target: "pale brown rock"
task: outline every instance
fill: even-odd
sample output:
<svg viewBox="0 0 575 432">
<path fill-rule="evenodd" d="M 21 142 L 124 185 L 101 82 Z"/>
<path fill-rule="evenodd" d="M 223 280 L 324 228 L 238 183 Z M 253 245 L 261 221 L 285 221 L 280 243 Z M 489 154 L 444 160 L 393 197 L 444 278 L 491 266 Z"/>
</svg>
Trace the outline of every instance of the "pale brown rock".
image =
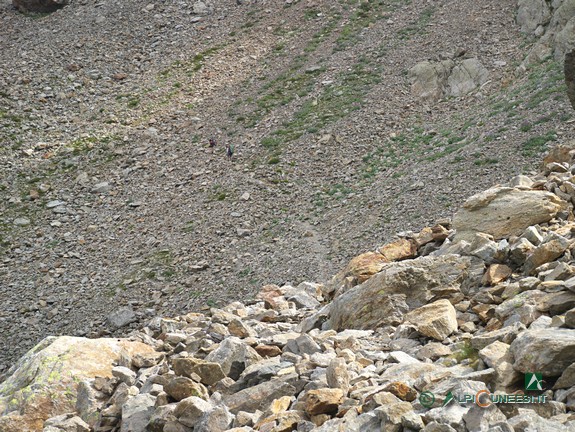
<svg viewBox="0 0 575 432">
<path fill-rule="evenodd" d="M 337 288 L 349 278 L 347 283 L 348 287 L 352 287 L 365 281 L 375 274 L 379 272 L 388 261 L 383 255 L 377 252 L 366 252 L 352 259 L 346 267 L 346 268 L 336 275 L 331 283 Z"/>
<path fill-rule="evenodd" d="M 305 396 L 305 410 L 308 415 L 312 416 L 320 414 L 332 414 L 336 413 L 339 405 L 343 400 L 343 391 L 339 389 L 322 388 L 324 389 L 310 390 Z"/>
<path fill-rule="evenodd" d="M 453 225 L 456 230 L 456 235 L 454 241 L 472 239 L 475 232 L 483 232 L 491 235 L 496 239 L 506 238 L 512 235 L 521 235 L 526 228 L 532 225 L 548 222 L 560 211 L 567 208 L 567 203 L 554 194 L 546 191 L 532 190 L 524 190 L 506 187 L 494 187 L 469 198 L 455 215 L 453 219 Z"/>
<path fill-rule="evenodd" d="M 413 258 L 417 256 L 417 248 L 418 246 L 416 241 L 411 239 L 399 239 L 399 240 L 389 243 L 379 248 L 378 251 L 383 256 L 385 260 L 389 262 L 405 260 L 406 259 Z"/>
<path fill-rule="evenodd" d="M 382 271 L 361 285 L 352 288 L 335 299 L 331 305 L 329 324 L 329 328 L 336 330 L 349 329 L 373 329 L 386 324 L 398 324 L 402 322 L 405 314 L 412 308 L 423 306 L 432 300 L 437 291 L 431 292 L 432 288 L 441 287 L 442 292 L 449 293 L 459 292 L 462 276 L 469 267 L 473 259 L 469 257 L 463 257 L 455 255 L 444 255 L 439 257 L 425 257 L 387 264 Z"/>
<path fill-rule="evenodd" d="M 457 330 L 456 310 L 448 300 L 442 299 L 414 310 L 406 315 L 406 320 L 415 326 L 418 332 L 438 340 L 443 340 L 452 333 Z"/>
<path fill-rule="evenodd" d="M 112 377 L 113 362 L 124 356 L 130 357 L 140 354 L 145 355 L 154 352 L 153 348 L 142 343 L 119 339 L 89 339 L 67 336 L 47 338 L 26 354 L 14 367 L 14 371 L 0 386 L 0 426 L 1 432 L 21 432 L 27 430 L 42 430 L 42 423 L 48 418 L 75 411 L 78 383 L 83 380 L 98 377 Z"/>
<path fill-rule="evenodd" d="M 282 354 L 282 350 L 278 347 L 273 345 L 269 345 L 261 344 L 254 347 L 255 351 L 261 356 L 264 357 L 273 357 L 278 356 Z"/>
<path fill-rule="evenodd" d="M 208 400 L 208 391 L 203 385 L 194 381 L 189 378 L 180 376 L 172 379 L 164 386 L 164 390 L 169 396 L 178 401 L 179 401 L 193 396 Z"/>
<path fill-rule="evenodd" d="M 527 258 L 525 262 L 524 269 L 526 274 L 532 274 L 535 269 L 541 265 L 552 261 L 561 256 L 569 246 L 570 244 L 569 240 L 559 235 L 555 234 L 552 239 L 538 246 Z"/>
<path fill-rule="evenodd" d="M 487 269 L 482 279 L 482 285 L 496 285 L 504 281 L 510 277 L 512 273 L 512 269 L 503 264 L 491 264 Z"/>
<path fill-rule="evenodd" d="M 222 370 L 221 366 L 217 363 L 210 362 L 190 357 L 173 359 L 172 365 L 176 374 L 185 377 L 191 378 L 193 374 L 197 374 L 200 378 L 202 383 L 209 386 L 214 384 L 226 376 Z"/>
<path fill-rule="evenodd" d="M 411 402 L 415 400 L 417 396 L 417 391 L 410 386 L 404 383 L 399 381 L 395 381 L 390 384 L 383 389 L 389 392 L 396 396 L 400 399 L 404 401 Z"/>
</svg>

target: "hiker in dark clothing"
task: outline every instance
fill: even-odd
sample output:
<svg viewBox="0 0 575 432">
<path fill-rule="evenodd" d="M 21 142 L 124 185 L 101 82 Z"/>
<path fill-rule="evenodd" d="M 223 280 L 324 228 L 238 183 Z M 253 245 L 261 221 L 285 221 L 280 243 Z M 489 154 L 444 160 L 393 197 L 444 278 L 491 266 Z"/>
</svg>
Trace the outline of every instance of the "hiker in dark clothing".
<svg viewBox="0 0 575 432">
<path fill-rule="evenodd" d="M 210 138 L 209 141 L 209 146 L 210 148 L 214 148 L 216 145 L 216 140 L 214 138 Z"/>
<path fill-rule="evenodd" d="M 232 160 L 232 159 L 234 152 L 234 146 L 229 144 L 226 147 L 226 154 L 228 158 L 228 159 Z"/>
</svg>

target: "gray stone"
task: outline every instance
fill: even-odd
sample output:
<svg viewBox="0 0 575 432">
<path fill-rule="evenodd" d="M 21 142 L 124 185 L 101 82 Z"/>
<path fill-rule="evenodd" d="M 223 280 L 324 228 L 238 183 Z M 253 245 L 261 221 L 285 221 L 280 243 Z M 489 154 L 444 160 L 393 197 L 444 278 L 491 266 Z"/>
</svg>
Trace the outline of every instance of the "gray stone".
<svg viewBox="0 0 575 432">
<path fill-rule="evenodd" d="M 44 423 L 44 432 L 90 432 L 90 426 L 79 417 L 72 413 L 70 414 L 65 414 L 57 416 L 47 419 Z"/>
<path fill-rule="evenodd" d="M 345 432 L 381 432 L 381 420 L 377 412 L 369 412 L 357 416 L 357 417 L 345 421 Z"/>
<path fill-rule="evenodd" d="M 541 330 L 527 330 L 520 334 L 511 345 L 511 352 L 515 360 L 513 367 L 519 371 L 524 373 L 537 371 L 542 373 L 544 377 L 557 377 L 561 375 L 568 366 L 570 366 L 575 358 L 575 330 L 565 329 L 545 329 Z"/>
<path fill-rule="evenodd" d="M 203 399 L 195 396 L 191 396 L 180 401 L 176 406 L 173 414 L 177 418 L 179 422 L 186 426 L 193 428 L 195 427 L 205 413 L 209 412 L 213 407 L 211 403 L 206 401 Z"/>
<path fill-rule="evenodd" d="M 69 0 L 12 0 L 12 5 L 22 12 L 45 13 L 53 12 L 69 4 Z"/>
<path fill-rule="evenodd" d="M 513 427 L 514 432 L 529 432 L 533 431 L 542 432 L 568 432 L 571 430 L 560 423 L 550 420 L 544 419 L 531 410 L 519 409 L 520 414 L 508 420 L 509 425 Z"/>
<path fill-rule="evenodd" d="M 176 418 L 173 414 L 175 407 L 174 403 L 167 405 L 157 406 L 153 413 L 147 426 L 146 432 L 163 432 L 169 429 L 166 429 L 166 425 L 170 422 L 175 422 Z"/>
<path fill-rule="evenodd" d="M 521 29 L 521 31 L 525 33 L 534 34 L 538 27 L 547 25 L 551 18 L 551 12 L 549 6 L 545 0 L 519 0 L 516 20 Z"/>
<path fill-rule="evenodd" d="M 560 377 L 556 382 L 553 388 L 555 389 L 575 387 L 575 362 L 568 366 L 565 370 Z"/>
<path fill-rule="evenodd" d="M 453 402 L 444 407 L 439 407 L 431 409 L 424 414 L 425 423 L 435 422 L 441 424 L 445 424 L 450 426 L 458 432 L 464 432 L 466 431 L 463 419 L 464 415 L 471 409 L 468 407 L 461 406 L 457 403 Z"/>
<path fill-rule="evenodd" d="M 112 375 L 120 380 L 130 386 L 134 385 L 136 381 L 136 373 L 130 369 L 126 367 L 122 366 L 115 366 L 112 370 Z"/>
<path fill-rule="evenodd" d="M 235 337 L 228 337 L 220 343 L 216 349 L 206 356 L 205 360 L 209 362 L 218 363 L 221 367 L 223 372 L 232 379 L 237 380 L 246 367 L 259 361 L 262 359 L 253 348 L 245 344 L 239 339 Z"/>
<path fill-rule="evenodd" d="M 489 72 L 481 63 L 478 59 L 474 58 L 464 60 L 458 65 L 453 68 L 447 81 L 448 89 L 448 96 L 459 97 L 469 93 L 489 80 Z"/>
<path fill-rule="evenodd" d="M 122 425 L 120 431 L 123 432 L 129 432 L 144 431 L 153 413 L 156 400 L 156 397 L 149 394 L 138 394 L 126 402 L 122 407 Z"/>
<path fill-rule="evenodd" d="M 502 342 L 496 341 L 479 351 L 479 356 L 487 365 L 495 370 L 497 375 L 495 386 L 495 391 L 499 390 L 504 391 L 513 391 L 513 386 L 517 384 L 522 378 L 522 375 L 516 372 L 513 367 L 513 358 L 510 352 L 510 345 L 506 344 Z"/>
<path fill-rule="evenodd" d="M 322 351 L 320 347 L 314 340 L 312 337 L 306 334 L 302 334 L 296 338 L 288 341 L 284 348 L 283 352 L 291 352 L 295 354 L 301 355 L 305 354 L 312 355 L 318 352 Z"/>
<path fill-rule="evenodd" d="M 433 102 L 443 97 L 447 83 L 447 80 L 455 64 L 452 60 L 446 60 L 438 63 L 424 62 L 416 64 L 409 72 L 408 77 L 411 84 L 411 93 L 416 97 Z"/>
<path fill-rule="evenodd" d="M 338 388 L 343 390 L 345 394 L 349 388 L 349 375 L 346 363 L 344 359 L 340 358 L 336 358 L 331 360 L 328 367 L 326 371 L 326 376 L 329 387 L 334 388 Z"/>
<path fill-rule="evenodd" d="M 99 193 L 99 194 L 108 192 L 112 189 L 111 185 L 107 182 L 102 182 L 93 186 L 91 190 L 92 193 Z"/>
<path fill-rule="evenodd" d="M 457 322 L 456 311 L 452 304 L 447 299 L 442 299 L 416 309 L 406 315 L 405 319 L 416 327 L 417 331 L 422 334 L 440 341 L 444 340 L 448 336 L 457 330 Z"/>
<path fill-rule="evenodd" d="M 565 313 L 565 325 L 570 328 L 575 329 L 575 308 L 573 308 Z"/>
<path fill-rule="evenodd" d="M 224 397 L 225 404 L 234 415 L 240 411 L 254 412 L 256 409 L 265 410 L 273 400 L 281 397 L 294 395 L 296 390 L 293 386 L 280 380 L 273 380 L 264 382 L 252 387 L 247 388 L 229 396 Z"/>
<path fill-rule="evenodd" d="M 124 307 L 115 311 L 108 315 L 106 319 L 107 324 L 114 330 L 121 328 L 135 321 L 137 317 L 135 313 L 131 307 Z"/>
<path fill-rule="evenodd" d="M 491 425 L 498 422 L 505 422 L 507 417 L 498 409 L 496 405 L 491 405 L 487 407 L 480 407 L 477 405 L 472 405 L 468 412 L 464 414 L 463 419 L 468 430 L 471 431 L 487 431 Z"/>
<path fill-rule="evenodd" d="M 472 347 L 478 350 L 482 349 L 494 342 L 499 341 L 507 344 L 511 344 L 518 334 L 526 329 L 525 325 L 518 323 L 514 323 L 513 325 L 501 328 L 501 329 L 493 331 L 474 335 L 471 339 Z"/>
<path fill-rule="evenodd" d="M 25 217 L 21 217 L 14 219 L 13 224 L 17 226 L 26 226 L 30 225 L 31 222 L 30 219 L 29 219 Z"/>
<path fill-rule="evenodd" d="M 194 428 L 194 432 L 223 432 L 229 430 L 232 426 L 234 417 L 224 405 L 220 405 L 204 414 Z"/>
</svg>

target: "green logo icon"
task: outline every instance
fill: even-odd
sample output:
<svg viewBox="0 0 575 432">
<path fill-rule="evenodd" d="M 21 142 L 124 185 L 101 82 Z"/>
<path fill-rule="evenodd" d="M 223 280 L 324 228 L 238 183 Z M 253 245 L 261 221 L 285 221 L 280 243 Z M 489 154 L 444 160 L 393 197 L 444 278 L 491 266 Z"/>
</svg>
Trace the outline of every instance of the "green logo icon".
<svg viewBox="0 0 575 432">
<path fill-rule="evenodd" d="M 454 397 L 451 391 L 449 391 L 444 401 L 442 406 L 444 407 L 451 402 L 454 398 Z"/>
<path fill-rule="evenodd" d="M 434 404 L 435 400 L 435 396 L 432 392 L 426 391 L 421 393 L 419 397 L 419 401 L 423 407 L 428 408 L 429 408 Z"/>
<path fill-rule="evenodd" d="M 541 385 L 543 381 L 542 374 L 540 373 L 526 373 L 525 376 L 525 389 L 528 390 L 537 390 L 541 391 L 543 390 L 542 385 Z"/>
</svg>

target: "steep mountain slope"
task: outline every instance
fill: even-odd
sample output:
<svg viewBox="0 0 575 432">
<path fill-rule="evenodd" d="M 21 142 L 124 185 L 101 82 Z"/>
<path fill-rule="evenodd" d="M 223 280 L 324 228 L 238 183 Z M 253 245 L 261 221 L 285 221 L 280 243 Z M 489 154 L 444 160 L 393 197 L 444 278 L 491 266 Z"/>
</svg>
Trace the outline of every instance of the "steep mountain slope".
<svg viewBox="0 0 575 432">
<path fill-rule="evenodd" d="M 3 1 L 0 10 L 0 157 L 2 173 L 0 328 L 2 345 L 11 347 L 0 355 L 0 371 L 45 334 L 97 335 L 127 331 L 131 326 L 115 329 L 105 318 L 121 306 L 131 306 L 139 323 L 157 314 L 173 315 L 208 305 L 251 296 L 265 282 L 283 283 L 325 279 L 360 251 L 375 247 L 400 229 L 418 228 L 452 212 L 467 195 L 513 175 L 531 170 L 548 142 L 572 139 L 571 110 L 565 97 L 560 65 L 551 59 L 516 77 L 515 72 L 533 41 L 518 31 L 514 1 L 374 1 L 252 2 L 216 1 L 203 12 L 197 3 L 156 2 L 145 5 L 132 0 L 121 2 L 81 1 L 46 16 L 24 16 Z M 491 73 L 488 83 L 468 96 L 424 103 L 411 95 L 407 71 L 420 61 L 458 55 L 478 57 Z M 235 145 L 234 160 L 225 159 L 224 145 Z M 219 142 L 214 150 L 207 146 L 210 136 Z"/>
</svg>

